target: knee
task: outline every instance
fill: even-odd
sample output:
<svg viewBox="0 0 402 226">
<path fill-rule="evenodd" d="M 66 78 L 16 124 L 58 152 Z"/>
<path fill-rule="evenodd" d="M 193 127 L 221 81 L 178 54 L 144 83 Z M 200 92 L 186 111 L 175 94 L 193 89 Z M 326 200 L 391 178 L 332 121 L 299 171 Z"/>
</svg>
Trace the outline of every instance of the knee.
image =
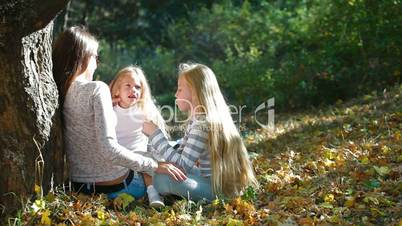
<svg viewBox="0 0 402 226">
<path fill-rule="evenodd" d="M 170 189 L 169 189 L 171 182 L 171 180 L 169 176 L 164 174 L 158 174 L 156 173 L 153 178 L 153 184 L 156 190 L 161 194 L 165 194 L 170 193 Z"/>
</svg>

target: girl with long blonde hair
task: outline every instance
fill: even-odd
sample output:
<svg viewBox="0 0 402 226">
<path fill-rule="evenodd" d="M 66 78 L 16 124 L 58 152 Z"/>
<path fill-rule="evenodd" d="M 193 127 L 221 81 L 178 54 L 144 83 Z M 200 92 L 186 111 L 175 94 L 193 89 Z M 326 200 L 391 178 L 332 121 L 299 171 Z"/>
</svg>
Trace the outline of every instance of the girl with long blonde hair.
<svg viewBox="0 0 402 226">
<path fill-rule="evenodd" d="M 179 150 L 175 150 L 169 146 L 166 139 L 156 125 L 150 122 L 144 123 L 144 133 L 149 135 L 149 139 L 155 150 L 171 162 L 177 164 L 185 170 L 188 178 L 184 182 L 177 183 L 162 175 L 155 175 L 154 182 L 156 189 L 161 193 L 170 193 L 183 196 L 195 200 L 205 198 L 211 200 L 218 195 L 223 195 L 227 197 L 239 196 L 249 186 L 259 187 L 255 177 L 246 148 L 233 121 L 228 107 L 221 92 L 215 75 L 211 69 L 201 64 L 181 64 L 178 81 L 178 88 L 176 94 L 176 103 L 181 111 L 188 112 L 191 119 Z"/>
</svg>

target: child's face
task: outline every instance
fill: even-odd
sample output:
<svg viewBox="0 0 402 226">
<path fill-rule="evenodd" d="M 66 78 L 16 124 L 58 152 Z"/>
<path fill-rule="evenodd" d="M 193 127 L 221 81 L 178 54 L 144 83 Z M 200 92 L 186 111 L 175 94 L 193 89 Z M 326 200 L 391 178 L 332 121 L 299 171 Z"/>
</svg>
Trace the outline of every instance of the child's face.
<svg viewBox="0 0 402 226">
<path fill-rule="evenodd" d="M 186 112 L 191 111 L 193 106 L 192 105 L 192 94 L 191 89 L 188 83 L 183 77 L 184 76 L 179 76 L 177 90 L 175 95 L 176 99 L 176 103 L 178 107 L 181 111 Z"/>
<path fill-rule="evenodd" d="M 137 103 L 141 97 L 142 90 L 142 86 L 140 81 L 138 77 L 136 76 L 131 75 L 124 78 L 123 78 L 120 84 L 118 92 L 119 94 L 120 99 L 119 106 L 123 108 L 128 108 L 133 105 Z"/>
</svg>

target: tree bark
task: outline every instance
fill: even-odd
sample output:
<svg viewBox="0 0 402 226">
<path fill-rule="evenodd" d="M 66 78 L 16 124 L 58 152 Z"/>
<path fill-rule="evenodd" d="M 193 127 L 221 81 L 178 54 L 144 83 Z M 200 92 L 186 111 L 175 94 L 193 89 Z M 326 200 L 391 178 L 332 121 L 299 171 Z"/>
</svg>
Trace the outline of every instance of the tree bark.
<svg viewBox="0 0 402 226">
<path fill-rule="evenodd" d="M 64 179 L 64 156 L 60 113 L 58 103 L 58 91 L 52 75 L 52 66 L 51 49 L 53 25 L 52 21 L 60 10 L 64 8 L 69 0 L 9 0 L 5 1 L 1 0 L 0 11 L 0 141 L 0 213 L 2 218 L 20 208 L 33 193 L 35 184 L 43 187 L 46 192 L 54 178 L 54 184 L 61 183 Z"/>
</svg>

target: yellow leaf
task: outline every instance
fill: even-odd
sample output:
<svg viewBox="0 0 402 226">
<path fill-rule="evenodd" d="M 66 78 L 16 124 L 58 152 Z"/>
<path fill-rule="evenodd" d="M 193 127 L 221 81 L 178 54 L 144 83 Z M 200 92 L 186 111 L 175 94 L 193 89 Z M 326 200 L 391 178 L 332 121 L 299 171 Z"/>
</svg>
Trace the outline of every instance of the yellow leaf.
<svg viewBox="0 0 402 226">
<path fill-rule="evenodd" d="M 51 219 L 49 218 L 50 212 L 51 211 L 47 209 L 42 213 L 41 218 L 41 224 L 47 225 L 51 225 Z"/>
<path fill-rule="evenodd" d="M 233 207 L 229 204 L 224 204 L 224 209 L 227 211 L 225 212 L 232 213 L 233 209 Z"/>
<path fill-rule="evenodd" d="M 363 156 L 365 157 L 361 158 L 361 163 L 365 165 L 369 164 L 370 162 L 367 156 Z"/>
<path fill-rule="evenodd" d="M 332 194 L 327 194 L 324 199 L 324 201 L 328 203 L 332 203 L 334 200 L 334 195 Z"/>
<path fill-rule="evenodd" d="M 135 198 L 129 194 L 125 193 L 121 193 L 113 200 L 113 204 L 115 208 L 120 209 L 125 209 L 129 204 L 135 200 Z"/>
<path fill-rule="evenodd" d="M 401 139 L 401 132 L 400 131 L 396 131 L 393 136 L 393 137 L 396 141 L 400 141 Z"/>
<path fill-rule="evenodd" d="M 97 218 L 100 220 L 105 220 L 105 214 L 103 210 L 98 210 L 97 213 Z"/>
<path fill-rule="evenodd" d="M 384 212 L 383 212 L 376 208 L 370 208 L 370 210 L 373 216 L 377 217 L 378 216 L 384 216 L 385 215 Z"/>
<path fill-rule="evenodd" d="M 355 203 L 355 198 L 353 197 L 348 197 L 350 198 L 346 198 L 345 206 L 351 208 L 349 207 L 353 207 Z"/>
<path fill-rule="evenodd" d="M 240 226 L 244 225 L 242 221 L 235 219 L 230 218 L 227 224 L 227 226 Z"/>
<path fill-rule="evenodd" d="M 212 205 L 215 207 L 217 207 L 219 205 L 220 201 L 219 199 L 216 199 L 212 201 Z"/>
<path fill-rule="evenodd" d="M 381 176 L 385 176 L 385 175 L 389 174 L 390 170 L 387 166 L 382 166 L 380 167 L 374 166 L 375 171 Z"/>
<path fill-rule="evenodd" d="M 324 152 L 325 157 L 330 160 L 333 160 L 335 158 L 335 154 L 331 151 L 328 150 Z"/>
<path fill-rule="evenodd" d="M 384 145 L 381 149 L 384 154 L 386 154 L 391 150 L 388 146 Z"/>
<path fill-rule="evenodd" d="M 39 196 L 41 192 L 41 187 L 39 185 L 35 184 L 34 189 L 35 193 Z"/>
<path fill-rule="evenodd" d="M 134 222 L 138 221 L 138 215 L 133 211 L 132 211 L 128 214 L 128 218 L 132 221 Z"/>
<path fill-rule="evenodd" d="M 331 217 L 328 219 L 331 223 L 338 223 L 339 221 L 339 216 L 335 215 Z"/>
</svg>

